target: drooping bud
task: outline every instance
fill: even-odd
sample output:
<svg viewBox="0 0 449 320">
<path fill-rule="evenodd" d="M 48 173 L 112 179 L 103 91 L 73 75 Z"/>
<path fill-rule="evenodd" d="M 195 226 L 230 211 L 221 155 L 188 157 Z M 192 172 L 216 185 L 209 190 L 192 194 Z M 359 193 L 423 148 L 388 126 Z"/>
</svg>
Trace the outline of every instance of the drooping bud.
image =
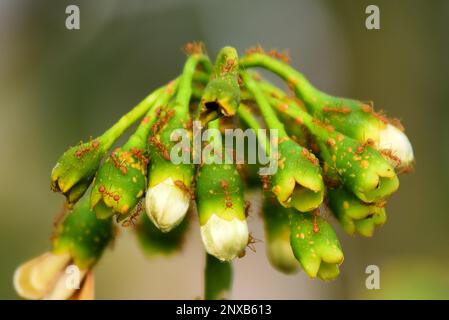
<svg viewBox="0 0 449 320">
<path fill-rule="evenodd" d="M 265 226 L 266 249 L 269 260 L 273 267 L 283 273 L 290 274 L 297 272 L 299 268 L 299 264 L 293 253 L 290 242 L 290 233 L 291 235 L 289 215 L 293 214 L 297 214 L 293 209 L 285 208 L 278 203 L 278 201 L 267 193 L 264 198 L 264 204 L 262 210 Z"/>
<path fill-rule="evenodd" d="M 352 235 L 356 233 L 366 237 L 370 237 L 373 235 L 375 227 L 382 225 L 386 222 L 386 217 L 385 210 L 382 203 L 377 204 L 375 203 L 365 203 L 343 188 L 342 188 L 328 190 L 329 202 L 329 206 L 339 221 L 343 228 L 348 234 Z"/>
<path fill-rule="evenodd" d="M 323 201 L 324 193 L 324 185 L 319 164 L 319 160 L 310 152 L 305 148 L 301 147 L 290 139 L 279 142 L 278 165 L 278 170 L 271 178 L 271 189 L 281 204 L 285 207 L 293 207 L 302 212 L 306 212 L 318 208 Z"/>
<path fill-rule="evenodd" d="M 332 227 L 322 218 L 315 213 L 297 213 L 291 215 L 291 243 L 294 255 L 297 258 L 305 272 L 312 278 L 318 277 L 323 280 L 331 280 L 337 277 L 339 273 L 339 266 L 343 261 L 343 253 L 337 237 Z"/>
<path fill-rule="evenodd" d="M 228 164 L 204 164 L 199 170 L 197 178 L 196 193 L 197 207 L 201 228 L 201 232 L 203 243 L 207 252 L 222 261 L 228 261 L 238 256 L 244 250 L 248 243 L 249 236 L 247 224 L 246 222 L 242 183 L 238 172 L 234 165 Z"/>
<path fill-rule="evenodd" d="M 231 47 L 224 47 L 218 54 L 211 77 L 204 91 L 201 99 L 200 120 L 204 126 L 210 121 L 214 120 L 219 117 L 224 116 L 228 117 L 235 115 L 240 103 L 240 97 L 238 55 L 236 50 Z"/>
</svg>

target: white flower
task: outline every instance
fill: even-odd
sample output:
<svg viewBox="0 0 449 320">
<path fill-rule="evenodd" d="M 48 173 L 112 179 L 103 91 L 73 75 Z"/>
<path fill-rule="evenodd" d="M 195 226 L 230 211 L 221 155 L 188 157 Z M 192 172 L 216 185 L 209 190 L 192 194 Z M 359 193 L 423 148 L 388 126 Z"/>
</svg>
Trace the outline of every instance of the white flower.
<svg viewBox="0 0 449 320">
<path fill-rule="evenodd" d="M 27 299 L 49 299 L 60 300 L 69 299 L 78 293 L 78 298 L 93 298 L 93 280 L 83 281 L 88 270 L 78 270 L 78 275 L 68 271 L 67 267 L 77 267 L 70 264 L 71 258 L 69 254 L 55 254 L 48 252 L 27 262 L 17 268 L 15 272 L 13 281 L 15 289 L 20 296 Z M 83 285 L 80 291 L 76 292 L 80 287 L 81 282 Z M 88 291 L 83 284 L 87 283 Z M 91 274 L 89 278 L 93 278 Z"/>
<path fill-rule="evenodd" d="M 190 194 L 176 186 L 172 178 L 169 178 L 153 187 L 148 189 L 146 195 L 146 211 L 148 216 L 155 225 L 163 232 L 168 232 L 181 223 L 188 210 L 190 201 Z"/>
<path fill-rule="evenodd" d="M 409 140 L 405 134 L 400 130 L 391 124 L 387 124 L 386 129 L 381 130 L 379 134 L 378 148 L 381 150 L 385 149 L 387 150 L 391 150 L 392 154 L 400 159 L 401 163 L 397 166 L 400 168 L 404 168 L 410 165 L 414 160 L 413 148 Z"/>
<path fill-rule="evenodd" d="M 223 219 L 213 213 L 206 224 L 201 227 L 201 235 L 206 251 L 220 260 L 225 261 L 231 260 L 240 254 L 244 250 L 248 243 L 248 239 L 249 235 L 246 220 L 240 220 L 236 218 L 229 220 Z"/>
</svg>

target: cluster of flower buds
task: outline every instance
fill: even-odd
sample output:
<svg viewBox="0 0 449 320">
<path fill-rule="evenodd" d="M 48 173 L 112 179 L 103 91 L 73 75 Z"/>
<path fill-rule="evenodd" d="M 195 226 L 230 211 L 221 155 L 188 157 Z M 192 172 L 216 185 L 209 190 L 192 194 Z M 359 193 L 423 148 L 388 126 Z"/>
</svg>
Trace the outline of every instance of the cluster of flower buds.
<svg viewBox="0 0 449 320">
<path fill-rule="evenodd" d="M 149 257 L 171 254 L 181 248 L 190 219 L 188 213 L 197 214 L 206 255 L 205 278 L 205 299 L 226 299 L 232 284 L 232 259 L 244 257 L 247 246 L 251 249 L 254 242 L 247 224 L 249 204 L 244 198 L 245 191 L 258 185 L 262 189 L 263 203 L 260 207 L 265 227 L 267 256 L 274 268 L 285 273 L 295 273 L 301 268 L 312 278 L 331 280 L 338 276 L 344 253 L 335 232 L 328 220 L 332 214 L 347 233 L 371 237 L 375 228 L 386 222 L 385 201 L 400 187 L 397 174 L 410 171 L 414 162 L 413 149 L 399 122 L 373 110 L 372 104 L 328 95 L 314 88 L 301 73 L 289 66 L 284 55 L 273 51 L 266 52 L 259 47 L 249 50 L 240 59 L 235 48 L 225 47 L 219 52 L 215 62 L 211 63 L 201 43 L 192 43 L 185 46 L 188 57 L 180 76 L 153 92 L 101 136 L 71 148 L 61 156 L 51 174 L 51 189 L 66 195 L 67 210 L 55 227 L 51 251 L 20 266 L 13 277 L 16 290 L 23 297 L 33 299 L 89 298 L 93 296 L 92 268 L 114 236 L 114 225 L 133 226 L 140 246 Z M 251 163 L 237 161 L 237 146 L 228 147 L 220 133 L 236 127 L 254 129 L 258 147 L 265 157 L 275 160 L 276 168 L 270 172 L 258 161 Z M 263 79 L 251 68 L 262 68 L 275 74 L 287 82 L 289 89 L 285 91 Z M 122 146 L 114 146 L 118 138 L 138 119 L 142 119 L 136 130 Z M 79 270 L 77 286 L 70 285 L 70 265 Z M 248 154 L 252 152 L 249 139 L 243 148 Z M 201 133 L 203 128 L 208 132 L 206 140 Z M 275 138 L 267 135 L 267 131 L 276 133 Z"/>
</svg>

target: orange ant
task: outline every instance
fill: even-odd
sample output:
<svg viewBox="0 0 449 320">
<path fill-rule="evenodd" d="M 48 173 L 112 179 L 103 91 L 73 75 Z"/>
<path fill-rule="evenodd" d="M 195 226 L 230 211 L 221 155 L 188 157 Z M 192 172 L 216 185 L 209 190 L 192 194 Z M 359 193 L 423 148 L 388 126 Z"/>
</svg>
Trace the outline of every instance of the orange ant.
<svg viewBox="0 0 449 320">
<path fill-rule="evenodd" d="M 320 211 L 316 210 L 312 213 L 313 215 L 313 229 L 314 233 L 318 233 L 320 230 L 318 225 L 317 218 L 319 214 L 319 212 Z"/>
<path fill-rule="evenodd" d="M 204 44 L 201 42 L 188 42 L 183 48 L 184 53 L 188 55 L 196 54 L 200 54 L 204 52 Z"/>
<path fill-rule="evenodd" d="M 142 150 L 135 147 L 134 147 L 130 149 L 131 153 L 145 165 L 147 165 L 149 163 L 149 159 L 144 155 Z"/>
<path fill-rule="evenodd" d="M 248 217 L 250 213 L 251 207 L 251 202 L 246 200 L 244 202 L 245 217 Z"/>
<path fill-rule="evenodd" d="M 107 191 L 103 184 L 99 188 L 99 192 L 102 194 L 107 196 L 113 198 L 114 201 L 118 202 L 120 199 L 120 195 L 112 193 L 112 192 Z"/>
<path fill-rule="evenodd" d="M 122 175 L 126 175 L 128 171 L 128 170 L 125 164 L 124 166 L 125 160 L 120 160 L 118 155 L 116 151 L 113 151 L 111 154 L 111 159 L 115 167 L 119 169 L 121 171 Z"/>
<path fill-rule="evenodd" d="M 256 45 L 258 46 L 254 46 L 247 49 L 245 51 L 246 54 L 249 55 L 256 53 L 265 54 L 265 50 L 260 46 L 262 45 Z"/>
<path fill-rule="evenodd" d="M 235 59 L 228 59 L 224 65 L 222 67 L 221 73 L 223 74 L 231 72 L 235 65 Z"/>
<path fill-rule="evenodd" d="M 398 156 L 394 155 L 392 150 L 390 149 L 383 149 L 379 151 L 381 152 L 381 154 L 390 159 L 397 165 L 395 166 L 400 166 L 401 162 L 401 160 Z"/>
<path fill-rule="evenodd" d="M 332 112 L 336 113 L 347 114 L 351 112 L 351 109 L 348 107 L 326 107 L 326 106 L 322 108 L 323 113 L 324 112 Z"/>
<path fill-rule="evenodd" d="M 268 191 L 270 186 L 270 176 L 266 175 L 260 175 L 261 179 L 263 191 Z"/>
<path fill-rule="evenodd" d="M 221 180 L 220 182 L 220 186 L 221 186 L 224 192 L 226 205 L 226 208 L 232 208 L 233 205 L 229 194 L 229 189 L 228 191 L 229 186 L 228 182 L 225 180 Z"/>
<path fill-rule="evenodd" d="M 360 154 L 364 152 L 365 148 L 369 147 L 373 147 L 375 144 L 374 140 L 373 140 L 370 138 L 368 138 L 364 143 L 359 146 L 358 147 L 356 151 L 357 154 Z"/>
<path fill-rule="evenodd" d="M 272 57 L 282 61 L 286 63 L 289 63 L 290 61 L 290 59 L 288 51 L 286 49 L 284 52 L 280 52 L 275 49 L 271 49 L 268 53 L 268 55 Z"/>
<path fill-rule="evenodd" d="M 169 159 L 170 161 L 170 156 L 167 149 L 165 147 L 159 139 L 158 139 L 154 136 L 153 135 L 150 139 L 150 140 L 152 143 L 158 150 L 161 154 L 164 159 L 168 161 Z"/>
<path fill-rule="evenodd" d="M 143 200 L 140 200 L 134 209 L 130 217 L 125 221 L 122 224 L 123 227 L 135 226 L 137 218 L 138 218 L 143 210 Z"/>
<path fill-rule="evenodd" d="M 190 195 L 191 199 L 192 197 L 193 199 L 194 195 L 192 191 L 189 187 L 186 186 L 184 182 L 180 180 L 175 180 L 177 181 L 174 181 L 175 186 L 182 190 L 183 191 Z"/>
<path fill-rule="evenodd" d="M 314 166 L 317 166 L 319 164 L 319 160 L 311 153 L 306 149 L 308 148 L 303 148 L 302 151 L 302 155 L 308 159 Z"/>
<path fill-rule="evenodd" d="M 79 159 L 84 155 L 90 151 L 94 149 L 98 148 L 98 147 L 100 143 L 96 140 L 95 140 L 89 145 L 91 146 L 81 147 L 75 152 L 75 156 Z"/>
</svg>

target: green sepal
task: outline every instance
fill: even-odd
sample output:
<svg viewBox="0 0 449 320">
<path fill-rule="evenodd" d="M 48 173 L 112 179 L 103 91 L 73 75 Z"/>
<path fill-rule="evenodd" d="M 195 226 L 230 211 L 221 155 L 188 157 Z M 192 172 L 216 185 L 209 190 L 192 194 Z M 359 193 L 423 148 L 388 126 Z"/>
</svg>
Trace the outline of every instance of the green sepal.
<svg viewBox="0 0 449 320">
<path fill-rule="evenodd" d="M 96 210 L 98 203 L 102 202 L 108 207 L 112 209 L 111 214 L 127 215 L 137 204 L 144 195 L 146 184 L 146 176 L 148 161 L 142 150 L 143 149 L 131 148 L 125 151 L 125 148 L 116 148 L 102 165 L 97 174 L 92 190 L 90 200 L 90 205 Z M 105 217 L 100 212 L 101 208 L 99 208 L 98 217 Z"/>
<path fill-rule="evenodd" d="M 204 275 L 204 296 L 206 300 L 219 300 L 226 299 L 230 293 L 232 286 L 232 266 L 231 262 L 223 262 L 219 260 L 212 255 L 206 254 L 206 263 Z"/>
<path fill-rule="evenodd" d="M 290 243 L 290 233 L 291 235 L 289 215 L 295 213 L 292 209 L 281 206 L 275 198 L 267 193 L 265 193 L 264 200 L 262 211 L 265 228 L 266 248 L 268 258 L 272 266 L 279 271 L 286 274 L 291 274 L 297 272 L 299 267 L 299 264 L 294 255 Z"/>
<path fill-rule="evenodd" d="M 51 175 L 51 189 L 56 192 L 61 192 L 66 196 L 69 203 L 74 203 L 82 196 L 89 186 L 93 179 L 100 165 L 101 161 L 107 150 L 105 146 L 106 143 L 102 137 L 100 137 L 93 140 L 70 148 L 58 159 L 57 163 L 53 169 Z"/>
<path fill-rule="evenodd" d="M 318 277 L 323 280 L 331 280 L 338 276 L 338 266 L 343 262 L 344 256 L 338 239 L 331 225 L 322 218 L 314 213 L 300 213 L 296 212 L 290 215 L 291 219 L 291 237 L 290 239 L 294 255 L 300 263 L 305 272 L 312 278 Z"/>
<path fill-rule="evenodd" d="M 345 187 L 356 195 L 360 199 L 365 202 L 377 202 L 382 200 L 389 196 L 397 190 L 399 186 L 399 181 L 394 169 L 388 161 L 377 150 L 370 146 L 365 146 L 353 139 L 336 132 L 327 133 L 329 137 L 325 142 L 321 138 L 320 149 L 320 153 L 325 159 L 329 166 L 335 168 Z M 323 155 L 325 151 L 328 155 Z"/>
<path fill-rule="evenodd" d="M 175 106 L 171 105 L 161 112 L 159 119 L 154 125 L 152 129 L 152 135 L 149 140 L 148 149 L 150 157 L 150 163 L 148 171 L 148 187 L 153 187 L 171 177 L 175 181 L 181 181 L 185 187 L 190 188 L 193 179 L 194 171 L 194 165 L 191 156 L 191 142 L 192 138 L 191 125 L 191 119 L 188 112 L 184 112 Z M 186 164 L 182 162 L 178 164 L 174 163 L 171 159 L 171 153 L 173 149 L 180 154 L 184 151 L 189 158 Z M 183 139 L 188 150 L 182 150 L 183 141 L 171 141 L 171 136 L 175 134 L 180 129 L 188 135 L 179 137 Z M 178 144 L 179 148 L 174 146 Z"/>
<path fill-rule="evenodd" d="M 325 189 L 318 160 L 315 156 L 306 149 L 300 146 L 290 139 L 285 139 L 278 144 L 278 171 L 271 177 L 272 189 L 278 200 L 284 207 L 293 207 L 302 212 L 306 212 L 315 209 L 322 203 Z"/>
<path fill-rule="evenodd" d="M 373 235 L 375 227 L 382 225 L 386 222 L 386 215 L 385 210 L 382 205 L 373 203 L 365 203 L 343 188 L 333 189 L 328 191 L 329 202 L 329 206 L 336 217 L 339 221 L 343 228 L 348 234 L 352 235 L 356 233 L 366 237 L 370 237 Z"/>
<path fill-rule="evenodd" d="M 200 120 L 204 126 L 210 121 L 217 119 L 218 117 L 225 116 L 227 117 L 235 115 L 240 103 L 239 69 L 238 62 L 238 55 L 236 50 L 230 46 L 222 48 L 217 57 L 211 77 L 204 91 L 201 99 L 200 114 Z"/>
<path fill-rule="evenodd" d="M 55 228 L 52 240 L 53 251 L 55 254 L 68 253 L 70 254 L 75 264 L 82 269 L 87 269 L 96 263 L 101 256 L 104 250 L 112 240 L 114 233 L 112 219 L 97 219 L 95 213 L 90 209 L 89 202 L 89 197 L 85 196 L 81 200 L 77 202 L 73 208 Z"/>
<path fill-rule="evenodd" d="M 211 163 L 200 166 L 196 179 L 196 196 L 200 225 L 206 224 L 210 217 L 214 214 L 223 219 L 230 220 L 236 218 L 242 221 L 245 220 L 245 207 L 242 182 L 238 171 L 234 164 L 219 164 Z"/>
<path fill-rule="evenodd" d="M 158 256 L 168 256 L 178 251 L 182 245 L 187 231 L 189 227 L 189 217 L 185 218 L 181 223 L 169 232 L 161 232 L 151 221 L 146 214 L 142 214 L 140 219 L 135 229 L 137 238 L 141 248 L 147 257 L 152 258 Z"/>
</svg>

